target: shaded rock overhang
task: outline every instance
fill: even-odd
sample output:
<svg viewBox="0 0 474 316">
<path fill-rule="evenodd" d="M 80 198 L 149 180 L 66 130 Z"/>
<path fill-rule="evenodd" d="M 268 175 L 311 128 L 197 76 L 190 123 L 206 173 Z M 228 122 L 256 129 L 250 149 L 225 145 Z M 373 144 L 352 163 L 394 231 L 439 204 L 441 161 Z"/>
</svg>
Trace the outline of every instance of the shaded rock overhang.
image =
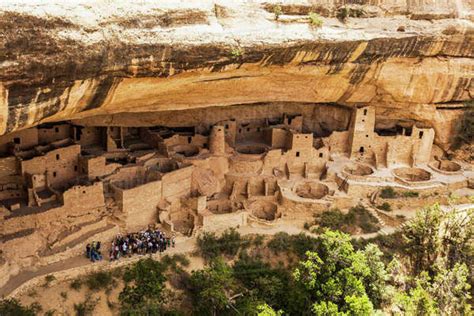
<svg viewBox="0 0 474 316">
<path fill-rule="evenodd" d="M 47 4 L 22 4 L 9 0 L 0 5 L 0 135 L 46 122 L 88 118 L 115 114 L 153 112 L 268 102 L 335 103 L 350 106 L 364 104 L 410 111 L 413 106 L 434 108 L 441 104 L 461 103 L 474 98 L 474 36 L 472 20 L 449 17 L 436 20 L 412 20 L 407 12 L 390 14 L 390 8 L 372 17 L 353 19 L 343 23 L 334 18 L 334 9 L 322 12 L 323 28 L 314 28 L 304 16 L 283 16 L 277 22 L 269 7 L 273 3 L 234 1 L 201 1 L 197 4 L 168 1 L 145 5 L 143 1 L 112 1 L 106 5 L 92 4 L 91 0 L 81 0 L 71 4 L 51 1 Z M 473 15 L 468 1 L 464 1 L 468 16 Z M 300 1 L 307 6 L 315 1 Z"/>
</svg>

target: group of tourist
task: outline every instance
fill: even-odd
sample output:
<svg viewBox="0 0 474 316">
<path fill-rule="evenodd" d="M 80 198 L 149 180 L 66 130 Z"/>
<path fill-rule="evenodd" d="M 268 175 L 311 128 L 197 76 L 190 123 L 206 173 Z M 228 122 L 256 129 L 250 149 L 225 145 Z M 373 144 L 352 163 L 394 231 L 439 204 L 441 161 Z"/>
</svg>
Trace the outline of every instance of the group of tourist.
<svg viewBox="0 0 474 316">
<path fill-rule="evenodd" d="M 158 229 L 154 230 L 149 229 L 138 233 L 132 233 L 125 236 L 119 235 L 112 241 L 110 252 L 110 260 L 116 260 L 123 256 L 135 254 L 148 254 L 160 252 L 164 252 L 168 247 L 175 247 L 175 238 L 166 236 L 166 234 Z"/>
<path fill-rule="evenodd" d="M 86 245 L 86 257 L 90 259 L 93 262 L 102 260 L 102 255 L 100 251 L 101 245 L 100 241 L 94 241 L 91 243 Z"/>
</svg>

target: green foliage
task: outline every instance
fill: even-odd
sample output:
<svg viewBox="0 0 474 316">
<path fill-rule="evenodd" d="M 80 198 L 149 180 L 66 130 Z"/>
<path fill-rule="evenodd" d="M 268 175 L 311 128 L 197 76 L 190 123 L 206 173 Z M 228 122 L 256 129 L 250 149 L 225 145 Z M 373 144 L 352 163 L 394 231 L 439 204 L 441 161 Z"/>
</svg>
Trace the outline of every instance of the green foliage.
<svg viewBox="0 0 474 316">
<path fill-rule="evenodd" d="M 99 300 L 99 298 L 93 299 L 89 296 L 87 296 L 84 301 L 76 304 L 74 304 L 74 309 L 76 313 L 76 316 L 92 316 L 95 308 Z"/>
<path fill-rule="evenodd" d="M 79 279 L 74 279 L 70 284 L 70 288 L 75 289 L 73 290 L 79 291 L 82 286 L 82 281 Z"/>
<path fill-rule="evenodd" d="M 150 258 L 147 258 L 139 261 L 126 269 L 123 276 L 123 280 L 125 281 L 125 286 L 119 296 L 122 307 L 122 314 L 127 315 L 133 315 L 137 311 L 143 311 L 143 309 L 154 311 L 160 309 L 163 302 L 163 291 L 165 287 L 166 277 L 165 278 L 166 265 Z"/>
<path fill-rule="evenodd" d="M 356 206 L 351 208 L 347 214 L 342 213 L 339 209 L 334 209 L 324 212 L 318 216 L 317 220 L 320 227 L 325 228 L 332 230 L 339 230 L 349 234 L 354 227 L 360 227 L 364 233 L 372 233 L 378 231 L 380 228 L 378 221 L 373 215 L 369 213 L 365 207 L 361 205 Z"/>
<path fill-rule="evenodd" d="M 278 21 L 280 16 L 281 16 L 282 12 L 283 14 L 282 7 L 279 5 L 275 5 L 273 8 L 273 12 L 275 16 L 275 20 Z"/>
<path fill-rule="evenodd" d="M 336 17 L 342 22 L 346 22 L 348 17 L 349 17 L 349 8 L 347 7 L 342 7 L 337 10 Z"/>
<path fill-rule="evenodd" d="M 86 276 L 85 283 L 90 290 L 96 291 L 109 288 L 113 285 L 113 277 L 111 272 L 107 271 L 97 271 L 99 272 L 90 273 L 90 274 Z"/>
<path fill-rule="evenodd" d="M 281 316 L 283 315 L 283 311 L 276 311 L 266 304 L 261 305 L 257 306 L 257 316 Z"/>
<path fill-rule="evenodd" d="M 56 281 L 56 277 L 53 275 L 49 274 L 45 276 L 45 284 L 44 282 L 43 287 L 49 287 L 50 283 L 54 281 L 55 279 Z"/>
<path fill-rule="evenodd" d="M 203 258 L 207 260 L 211 260 L 221 255 L 225 255 L 231 257 L 235 256 L 238 252 L 244 241 L 241 237 L 239 233 L 233 228 L 225 230 L 220 237 L 217 237 L 215 233 L 206 232 L 201 235 L 197 237 L 197 243 L 201 254 Z"/>
<path fill-rule="evenodd" d="M 395 198 L 397 197 L 397 193 L 395 191 L 392 187 L 386 187 L 382 189 L 380 193 L 380 197 L 386 199 L 390 199 Z"/>
<path fill-rule="evenodd" d="M 5 299 L 0 301 L 0 315 L 5 316 L 35 316 L 42 308 L 37 304 L 33 304 L 29 306 L 23 306 L 20 302 L 15 299 Z"/>
<path fill-rule="evenodd" d="M 243 51 L 239 48 L 233 48 L 230 53 L 231 58 L 234 59 L 238 59 L 242 57 L 243 55 Z"/>
<path fill-rule="evenodd" d="M 428 289 L 429 287 L 428 278 L 426 274 L 423 274 L 420 278 L 416 280 L 416 287 L 412 288 L 408 293 L 404 292 L 400 292 L 396 295 L 395 299 L 395 303 L 402 312 L 403 310 L 403 314 L 410 315 L 439 315 L 438 309 L 435 302 L 430 294 Z"/>
<path fill-rule="evenodd" d="M 308 16 L 310 23 L 313 27 L 318 27 L 316 28 L 322 27 L 323 23 L 323 22 L 320 15 L 316 13 L 312 12 L 310 12 Z"/>
<path fill-rule="evenodd" d="M 68 296 L 67 292 L 63 292 L 65 291 L 61 292 L 60 291 L 60 296 L 65 300 L 66 300 Z"/>
<path fill-rule="evenodd" d="M 419 197 L 419 192 L 413 191 L 404 191 L 402 194 L 403 197 L 411 198 L 414 197 Z"/>
<path fill-rule="evenodd" d="M 410 258 L 415 275 L 419 274 L 422 271 L 433 271 L 434 264 L 440 249 L 440 242 L 441 242 L 439 233 L 442 221 L 443 213 L 438 204 L 434 206 L 425 208 L 417 213 L 415 217 L 404 225 L 402 229 L 403 238 L 406 248 L 406 252 Z"/>
<path fill-rule="evenodd" d="M 390 203 L 386 202 L 385 202 L 380 205 L 376 207 L 379 209 L 387 212 L 391 212 L 392 210 Z"/>
<path fill-rule="evenodd" d="M 294 273 L 295 279 L 307 288 L 312 294 L 312 298 L 314 302 L 312 310 L 317 315 L 332 315 L 342 313 L 350 315 L 370 315 L 373 310 L 373 305 L 368 295 L 373 295 L 376 302 L 381 300 L 385 292 L 385 285 L 387 277 L 385 266 L 381 260 L 381 253 L 375 245 L 367 246 L 364 251 L 355 251 L 351 243 L 350 236 L 343 233 L 328 230 L 320 236 L 320 246 L 318 252 L 307 252 L 307 259 L 300 262 Z M 369 288 L 365 288 L 370 284 L 374 284 Z M 368 263 L 369 259 L 373 262 Z"/>
<path fill-rule="evenodd" d="M 231 304 L 229 296 L 233 295 L 235 287 L 235 282 L 232 276 L 232 270 L 220 257 L 211 262 L 210 267 L 203 270 L 195 271 L 192 273 L 189 286 L 195 312 L 199 315 L 218 315 L 226 311 L 229 304 Z"/>
<path fill-rule="evenodd" d="M 286 252 L 289 251 L 290 247 L 291 238 L 289 234 L 285 232 L 278 232 L 278 233 L 274 235 L 272 239 L 269 241 L 267 245 L 269 249 L 273 251 L 274 254 L 278 254 L 282 252 Z"/>
</svg>

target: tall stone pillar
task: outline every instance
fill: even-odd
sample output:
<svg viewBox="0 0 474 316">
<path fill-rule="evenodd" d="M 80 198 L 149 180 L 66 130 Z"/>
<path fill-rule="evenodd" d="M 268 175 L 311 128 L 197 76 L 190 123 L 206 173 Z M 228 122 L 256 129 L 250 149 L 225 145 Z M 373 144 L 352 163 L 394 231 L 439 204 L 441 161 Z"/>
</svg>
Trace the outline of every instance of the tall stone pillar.
<svg viewBox="0 0 474 316">
<path fill-rule="evenodd" d="M 225 153 L 225 131 L 223 126 L 218 125 L 214 126 L 213 125 L 211 132 L 209 140 L 209 148 L 211 153 L 215 155 L 224 155 Z"/>
</svg>

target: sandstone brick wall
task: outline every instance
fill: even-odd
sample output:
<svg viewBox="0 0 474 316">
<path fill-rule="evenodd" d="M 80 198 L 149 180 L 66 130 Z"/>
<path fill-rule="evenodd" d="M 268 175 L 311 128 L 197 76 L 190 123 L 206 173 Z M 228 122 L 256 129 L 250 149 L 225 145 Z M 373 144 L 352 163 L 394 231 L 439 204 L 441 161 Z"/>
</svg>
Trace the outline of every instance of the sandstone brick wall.
<svg viewBox="0 0 474 316">
<path fill-rule="evenodd" d="M 11 156 L 4 158 L 0 158 L 0 183 L 1 183 L 4 177 L 15 175 L 19 173 L 19 164 L 16 157 Z"/>
<path fill-rule="evenodd" d="M 190 193 L 192 181 L 191 180 L 192 173 L 194 166 L 189 166 L 167 173 L 162 176 L 162 195 L 163 199 L 174 199 L 188 195 Z"/>
<path fill-rule="evenodd" d="M 8 149 L 8 144 L 12 142 L 19 146 L 20 149 L 26 149 L 34 146 L 38 144 L 38 130 L 35 128 L 31 128 L 8 134 L 9 135 L 0 136 L 0 153 L 6 153 Z"/>
<path fill-rule="evenodd" d="M 57 187 L 64 186 L 75 180 L 79 173 L 79 157 L 81 150 L 80 145 L 73 145 L 53 150 L 47 153 L 43 156 L 35 157 L 29 160 L 21 161 L 21 172 L 23 175 L 28 174 L 42 174 L 47 173 L 47 177 L 48 181 L 52 187 Z"/>
<path fill-rule="evenodd" d="M 141 229 L 152 223 L 156 222 L 157 218 L 157 206 L 162 198 L 162 181 L 155 181 L 127 190 L 116 190 L 121 192 L 114 196 L 122 199 L 118 201 L 123 211 L 127 216 L 126 223 L 127 229 L 132 231 L 137 229 Z"/>
<path fill-rule="evenodd" d="M 71 126 L 68 124 L 60 124 L 62 125 L 57 125 L 48 127 L 44 127 L 38 128 L 38 140 L 40 144 L 48 144 L 59 140 L 66 139 L 71 137 Z"/>
</svg>

